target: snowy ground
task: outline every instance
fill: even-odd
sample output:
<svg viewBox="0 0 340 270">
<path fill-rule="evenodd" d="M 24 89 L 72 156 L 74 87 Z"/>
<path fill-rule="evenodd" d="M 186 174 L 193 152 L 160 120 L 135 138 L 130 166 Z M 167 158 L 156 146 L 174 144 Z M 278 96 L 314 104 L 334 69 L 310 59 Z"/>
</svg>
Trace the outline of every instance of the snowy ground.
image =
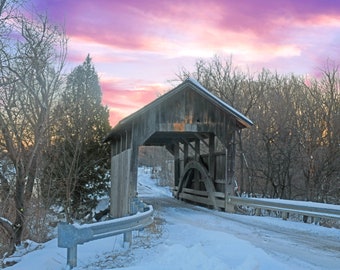
<svg viewBox="0 0 340 270">
<path fill-rule="evenodd" d="M 219 212 L 187 204 L 173 199 L 168 189 L 156 186 L 154 181 L 141 169 L 139 175 L 139 195 L 144 201 L 153 205 L 155 210 L 155 223 L 148 228 L 140 232 L 134 232 L 133 246 L 129 249 L 123 247 L 123 236 L 117 236 L 91 242 L 78 246 L 78 265 L 75 269 L 117 269 L 140 270 L 145 269 L 152 270 L 167 269 L 171 270 L 214 269 L 340 269 L 340 230 L 322 227 L 310 224 L 282 220 L 277 218 L 246 216 Z M 30 248 L 35 250 L 20 257 L 20 262 L 13 266 L 5 269 L 48 269 L 53 270 L 66 269 L 66 249 L 57 247 L 57 240 L 55 239 L 41 245 L 31 243 Z"/>
</svg>

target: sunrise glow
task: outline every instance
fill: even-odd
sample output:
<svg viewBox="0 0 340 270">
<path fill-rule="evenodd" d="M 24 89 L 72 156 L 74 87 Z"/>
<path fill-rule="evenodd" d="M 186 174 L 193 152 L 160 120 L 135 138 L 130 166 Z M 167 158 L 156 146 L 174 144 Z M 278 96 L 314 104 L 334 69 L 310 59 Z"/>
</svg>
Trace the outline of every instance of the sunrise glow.
<svg viewBox="0 0 340 270">
<path fill-rule="evenodd" d="M 118 0 L 85 0 L 79 1 L 57 0 L 34 0 L 33 4 L 41 11 L 47 14 L 52 22 L 64 25 L 69 39 L 68 60 L 70 67 L 81 64 L 89 53 L 100 78 L 103 95 L 103 102 L 110 110 L 110 122 L 113 127 L 118 121 L 152 101 L 161 93 L 173 87 L 167 82 L 175 77 L 175 73 L 182 67 L 190 69 L 198 58 L 209 58 L 217 54 L 226 57 L 232 56 L 234 65 L 248 68 L 255 72 L 264 68 L 283 73 L 312 74 L 329 59 L 339 63 L 340 21 L 340 2 L 311 0 L 307 1 L 283 0 L 274 1 L 256 0 L 235 1 L 231 0 L 215 0 L 211 1 L 195 0 L 182 1 L 178 0 L 169 1 L 135 0 L 122 1 Z"/>
</svg>

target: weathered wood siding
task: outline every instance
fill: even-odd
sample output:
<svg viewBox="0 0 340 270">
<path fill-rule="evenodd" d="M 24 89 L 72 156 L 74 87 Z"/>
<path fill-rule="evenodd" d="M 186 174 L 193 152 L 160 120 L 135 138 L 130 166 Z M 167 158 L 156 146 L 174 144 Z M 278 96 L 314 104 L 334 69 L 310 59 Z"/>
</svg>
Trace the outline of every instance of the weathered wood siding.
<svg viewBox="0 0 340 270">
<path fill-rule="evenodd" d="M 130 171 L 131 153 L 131 149 L 128 149 L 115 156 L 112 156 L 111 161 L 111 194 L 110 215 L 115 218 L 126 216 L 129 212 L 129 187 Z"/>
<path fill-rule="evenodd" d="M 115 217 L 127 215 L 129 211 L 129 200 L 137 195 L 137 182 L 138 148 L 143 145 L 152 145 L 165 146 L 174 157 L 174 177 L 175 189 L 180 183 L 181 189 L 184 182 L 189 185 L 182 189 L 191 188 L 200 194 L 210 186 L 208 197 L 215 191 L 228 195 L 233 192 L 233 183 L 235 163 L 235 131 L 252 125 L 251 121 L 222 101 L 214 96 L 192 79 L 188 79 L 180 85 L 149 104 L 135 113 L 122 120 L 112 131 L 106 139 L 112 143 L 112 171 L 111 214 Z M 216 137 L 225 149 L 221 153 L 217 153 L 216 144 Z M 202 155 L 201 143 L 209 150 L 206 156 Z M 185 165 L 193 159 L 196 165 L 192 168 Z M 194 170 L 187 173 L 188 177 L 183 183 L 182 174 L 186 175 L 186 170 Z M 210 182 L 205 181 L 208 177 Z M 204 178 L 199 174 L 204 174 Z M 213 200 L 213 205 L 217 206 Z"/>
</svg>

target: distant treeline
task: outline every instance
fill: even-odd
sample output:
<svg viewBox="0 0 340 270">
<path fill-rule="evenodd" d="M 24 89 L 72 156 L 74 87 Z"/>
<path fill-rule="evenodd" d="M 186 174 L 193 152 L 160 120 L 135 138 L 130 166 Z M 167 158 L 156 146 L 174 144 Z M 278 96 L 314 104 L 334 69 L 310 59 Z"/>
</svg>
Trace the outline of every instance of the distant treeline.
<svg viewBox="0 0 340 270">
<path fill-rule="evenodd" d="M 283 75 L 264 69 L 256 75 L 244 72 L 232 63 L 231 58 L 225 59 L 216 56 L 211 59 L 196 61 L 195 70 L 189 71 L 183 68 L 177 75 L 177 80 L 182 81 L 189 77 L 195 78 L 210 91 L 251 119 L 254 123 L 253 127 L 241 131 L 237 137 L 237 180 L 241 192 L 249 195 L 333 203 L 340 204 L 340 75 L 338 66 L 329 61 L 318 77 L 290 75 Z"/>
</svg>

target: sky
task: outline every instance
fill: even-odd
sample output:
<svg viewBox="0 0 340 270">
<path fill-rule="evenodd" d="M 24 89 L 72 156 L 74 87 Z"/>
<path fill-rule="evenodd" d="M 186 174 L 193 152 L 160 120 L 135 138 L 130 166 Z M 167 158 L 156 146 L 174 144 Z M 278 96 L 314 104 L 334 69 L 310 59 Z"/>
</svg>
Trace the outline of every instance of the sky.
<svg viewBox="0 0 340 270">
<path fill-rule="evenodd" d="M 103 96 L 103 103 L 110 109 L 110 122 L 113 127 L 119 121 L 152 101 L 161 94 L 175 86 L 171 81 L 182 68 L 193 70 L 194 63 L 199 59 L 209 60 L 216 55 L 227 59 L 231 57 L 234 65 L 255 74 L 264 68 L 283 74 L 314 75 L 330 61 L 340 65 L 340 0 L 334 0 L 220 0 L 78 0 L 30 0 L 37 10 L 48 15 L 51 22 L 64 25 L 69 40 L 67 61 L 69 69 L 81 64 L 89 53 L 99 75 Z"/>
</svg>

